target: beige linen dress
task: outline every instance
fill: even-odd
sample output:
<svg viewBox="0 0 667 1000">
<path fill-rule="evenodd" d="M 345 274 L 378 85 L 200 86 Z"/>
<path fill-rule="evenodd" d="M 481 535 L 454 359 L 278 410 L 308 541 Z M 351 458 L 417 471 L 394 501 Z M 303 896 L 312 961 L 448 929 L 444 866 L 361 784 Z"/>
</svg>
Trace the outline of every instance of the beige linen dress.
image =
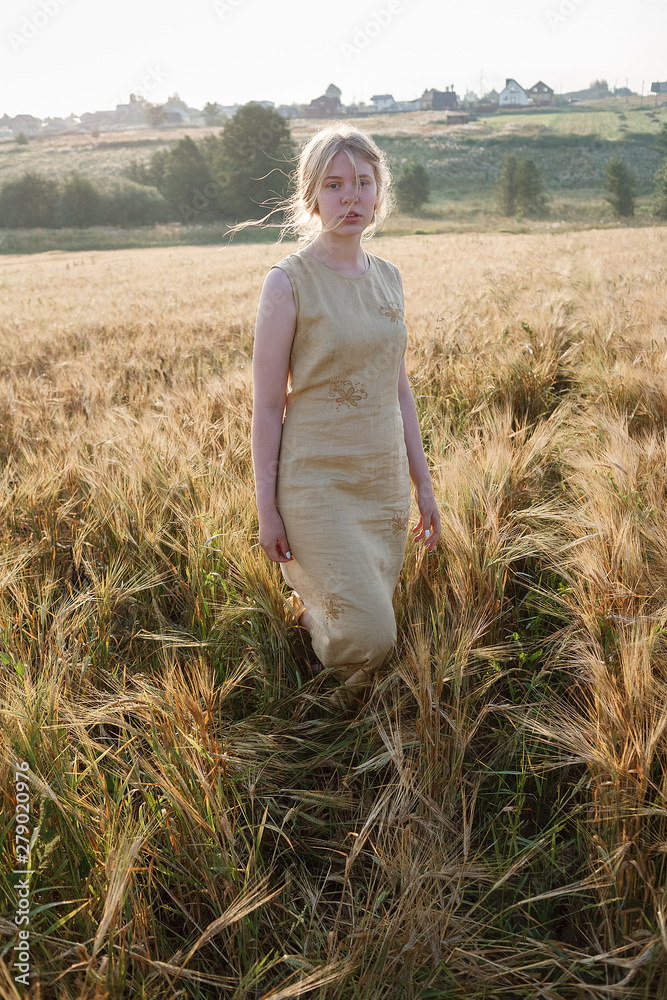
<svg viewBox="0 0 667 1000">
<path fill-rule="evenodd" d="M 402 417 L 398 397 L 398 375 L 407 342 L 399 272 L 392 263 L 368 253 L 369 269 L 358 277 L 344 276 L 326 266 L 305 249 L 288 256 L 277 265 L 290 279 L 296 306 L 296 328 L 290 355 L 288 390 L 279 457 L 277 483 L 277 505 L 284 522 L 293 560 L 280 566 L 286 581 L 297 593 L 314 620 L 311 631 L 313 649 L 325 667 L 332 667 L 341 681 L 357 676 L 360 670 L 367 674 L 386 663 L 397 637 L 392 598 L 403 561 L 410 509 L 410 480 Z"/>
</svg>

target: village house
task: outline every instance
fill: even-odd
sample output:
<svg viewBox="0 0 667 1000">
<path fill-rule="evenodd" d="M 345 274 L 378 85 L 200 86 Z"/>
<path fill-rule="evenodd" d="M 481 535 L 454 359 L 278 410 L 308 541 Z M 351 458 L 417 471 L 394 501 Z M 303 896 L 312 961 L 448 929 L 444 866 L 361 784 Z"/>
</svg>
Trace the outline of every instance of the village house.
<svg viewBox="0 0 667 1000">
<path fill-rule="evenodd" d="M 40 135 L 46 135 L 46 136 L 59 134 L 70 129 L 71 126 L 63 119 L 59 117 L 53 117 L 44 119 L 41 126 Z"/>
<path fill-rule="evenodd" d="M 325 94 L 311 101 L 310 104 L 304 107 L 304 117 L 309 118 L 335 118 L 345 113 L 340 101 L 341 91 L 336 85 L 330 84 L 325 93 Z"/>
<path fill-rule="evenodd" d="M 667 81 L 663 82 L 652 82 L 651 93 L 655 93 L 656 97 L 655 99 L 656 107 L 659 103 L 663 103 L 663 99 L 661 96 L 659 101 L 659 95 L 667 95 Z"/>
<path fill-rule="evenodd" d="M 542 81 L 538 81 L 534 86 L 530 88 L 527 92 L 529 98 L 534 105 L 550 106 L 554 106 L 554 93 L 553 89 L 549 87 Z"/>
<path fill-rule="evenodd" d="M 380 95 L 375 95 L 371 97 L 371 101 L 377 112 L 383 112 L 396 110 L 396 103 L 394 100 L 393 95 L 389 94 L 382 94 Z"/>
<path fill-rule="evenodd" d="M 408 101 L 401 101 L 395 102 L 394 110 L 403 112 L 416 111 L 420 110 L 420 100 L 418 99 Z"/>
<path fill-rule="evenodd" d="M 458 107 L 458 96 L 454 91 L 454 86 L 452 85 L 443 92 L 436 90 L 432 90 L 432 106 L 433 110 L 453 109 Z"/>
<path fill-rule="evenodd" d="M 28 114 L 24 115 L 18 115 L 12 119 L 11 126 L 12 130 L 12 134 L 15 138 L 22 133 L 28 138 L 33 138 L 39 134 L 41 129 L 41 120 L 31 115 Z"/>
<path fill-rule="evenodd" d="M 116 105 L 116 115 L 119 122 L 130 124 L 143 124 L 144 118 L 143 103 L 132 99 L 129 103 Z"/>
<path fill-rule="evenodd" d="M 528 95 L 525 89 L 518 84 L 517 81 L 511 78 L 507 78 L 505 87 L 501 92 L 499 96 L 499 106 L 528 106 Z"/>
</svg>

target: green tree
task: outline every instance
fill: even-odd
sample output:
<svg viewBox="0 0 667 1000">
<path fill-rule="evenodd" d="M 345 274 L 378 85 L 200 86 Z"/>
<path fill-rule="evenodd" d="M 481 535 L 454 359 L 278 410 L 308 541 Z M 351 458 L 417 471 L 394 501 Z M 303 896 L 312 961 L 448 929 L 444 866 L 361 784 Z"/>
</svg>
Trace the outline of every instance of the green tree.
<svg viewBox="0 0 667 1000">
<path fill-rule="evenodd" d="M 119 182 L 114 180 L 107 183 L 101 194 L 101 222 L 105 224 L 127 228 L 139 226 L 149 226 L 167 221 L 174 216 L 161 194 L 153 188 L 140 185 L 128 180 Z"/>
<path fill-rule="evenodd" d="M 170 152 L 165 164 L 160 190 L 168 204 L 178 212 L 184 222 L 190 222 L 197 218 L 210 218 L 215 216 L 220 192 L 220 183 L 214 182 L 201 150 L 188 135 L 178 142 Z"/>
<path fill-rule="evenodd" d="M 288 193 L 295 149 L 287 120 L 273 109 L 252 102 L 241 107 L 232 118 L 228 119 L 218 138 L 217 148 L 212 158 L 214 180 L 220 184 L 221 192 L 220 206 L 226 218 L 239 220 L 262 217 L 283 200 Z"/>
<path fill-rule="evenodd" d="M 28 138 L 22 130 L 15 138 L 15 142 L 19 145 L 26 145 L 30 142 Z"/>
<path fill-rule="evenodd" d="M 518 175 L 518 159 L 514 154 L 506 155 L 502 163 L 496 191 L 499 210 L 505 216 L 512 216 L 516 213 L 517 205 Z"/>
<path fill-rule="evenodd" d="M 541 215 L 545 210 L 547 198 L 544 188 L 544 181 L 541 173 L 532 159 L 527 158 L 520 161 L 519 176 L 518 206 L 520 211 L 527 215 Z"/>
<path fill-rule="evenodd" d="M 101 196 L 90 180 L 73 171 L 64 184 L 61 197 L 61 221 L 64 226 L 81 227 L 96 225 L 101 221 Z"/>
<path fill-rule="evenodd" d="M 656 144 L 663 153 L 667 154 L 667 122 L 664 122 L 656 138 Z"/>
<path fill-rule="evenodd" d="M 496 191 L 499 210 L 504 216 L 513 216 L 519 213 L 529 215 L 539 215 L 545 210 L 547 200 L 542 175 L 532 159 L 517 157 L 513 154 L 509 154 L 503 160 Z"/>
<path fill-rule="evenodd" d="M 56 216 L 60 193 L 58 182 L 30 170 L 17 180 L 6 182 L 0 189 L 0 227 L 9 228 L 53 228 L 57 221 Z"/>
<path fill-rule="evenodd" d="M 203 112 L 205 124 L 209 126 L 215 126 L 223 124 L 224 119 L 216 103 L 208 102 L 204 105 Z"/>
<path fill-rule="evenodd" d="M 165 122 L 167 118 L 167 116 L 164 105 L 154 104 L 147 102 L 143 105 L 143 112 L 146 123 L 151 127 L 156 128 Z"/>
<path fill-rule="evenodd" d="M 654 201 L 653 210 L 656 215 L 662 218 L 667 218 L 667 159 L 655 174 Z"/>
<path fill-rule="evenodd" d="M 430 192 L 430 181 L 426 170 L 423 165 L 415 161 L 404 164 L 396 181 L 396 194 L 398 206 L 402 211 L 415 212 L 428 200 Z"/>
<path fill-rule="evenodd" d="M 168 149 L 154 151 L 148 163 L 133 161 L 123 171 L 123 175 L 135 183 L 156 188 L 162 193 L 165 170 L 170 154 Z"/>
<path fill-rule="evenodd" d="M 619 217 L 629 217 L 635 214 L 635 199 L 636 193 L 633 175 L 627 165 L 615 157 L 605 164 L 605 188 L 609 193 L 604 197 L 611 205 L 615 215 Z"/>
<path fill-rule="evenodd" d="M 180 98 L 179 92 L 174 92 L 174 94 L 169 97 L 166 103 L 170 109 L 177 110 L 188 111 L 188 107 L 186 103 Z"/>
</svg>

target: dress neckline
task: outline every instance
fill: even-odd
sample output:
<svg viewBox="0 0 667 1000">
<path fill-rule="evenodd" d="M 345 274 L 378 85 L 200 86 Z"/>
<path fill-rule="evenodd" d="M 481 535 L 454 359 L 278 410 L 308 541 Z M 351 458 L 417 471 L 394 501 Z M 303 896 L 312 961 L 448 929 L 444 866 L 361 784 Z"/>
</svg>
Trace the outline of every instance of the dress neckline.
<svg viewBox="0 0 667 1000">
<path fill-rule="evenodd" d="M 337 275 L 341 278 L 348 281 L 354 281 L 359 280 L 367 276 L 372 269 L 373 263 L 373 256 L 366 251 L 364 253 L 368 261 L 368 266 L 365 271 L 358 275 L 345 275 L 328 266 L 311 252 L 305 248 L 298 252 L 299 254 L 315 261 L 320 266 L 324 268 L 329 272 Z"/>
</svg>

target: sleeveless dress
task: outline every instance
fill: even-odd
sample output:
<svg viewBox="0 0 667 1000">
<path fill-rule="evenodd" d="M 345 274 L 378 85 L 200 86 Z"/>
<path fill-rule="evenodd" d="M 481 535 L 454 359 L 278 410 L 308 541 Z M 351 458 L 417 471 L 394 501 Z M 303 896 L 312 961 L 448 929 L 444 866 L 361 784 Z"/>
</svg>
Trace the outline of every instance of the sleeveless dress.
<svg viewBox="0 0 667 1000">
<path fill-rule="evenodd" d="M 407 344 L 399 271 L 392 263 L 368 253 L 369 267 L 361 276 L 347 277 L 331 269 L 303 249 L 277 263 L 290 279 L 296 306 L 296 327 L 290 355 L 288 389 L 277 472 L 277 506 L 284 523 L 293 560 L 281 564 L 282 574 L 312 616 L 312 648 L 324 666 L 335 668 L 335 675 L 343 681 L 370 673 L 388 661 L 397 637 L 392 597 L 403 562 L 411 499 L 408 461 L 398 394 L 399 369 Z"/>
</svg>

